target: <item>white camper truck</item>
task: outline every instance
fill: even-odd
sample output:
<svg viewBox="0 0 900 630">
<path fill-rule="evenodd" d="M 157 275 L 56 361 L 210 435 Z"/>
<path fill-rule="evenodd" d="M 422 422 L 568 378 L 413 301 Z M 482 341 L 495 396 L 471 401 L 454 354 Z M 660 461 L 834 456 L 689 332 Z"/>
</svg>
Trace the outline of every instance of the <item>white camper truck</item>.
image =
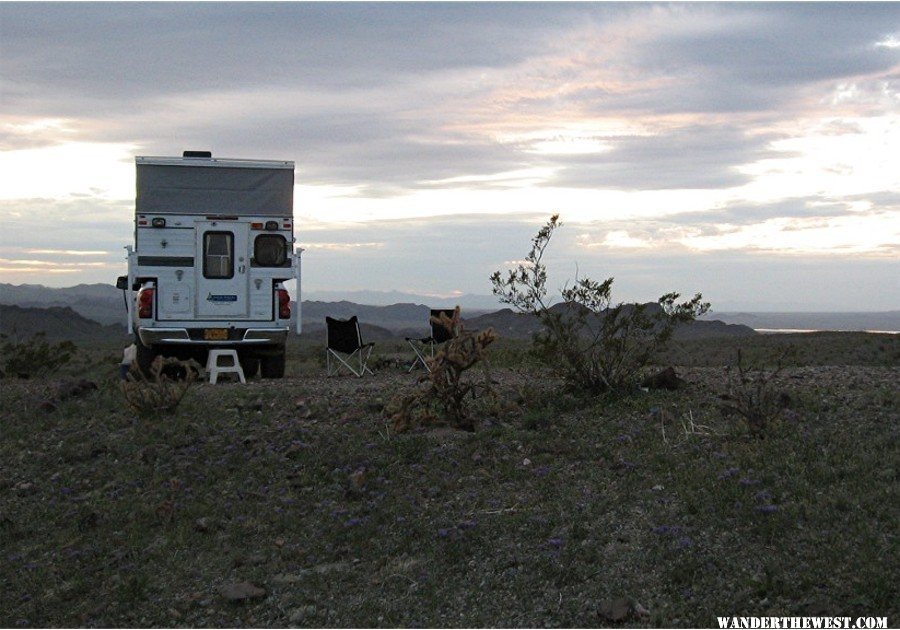
<svg viewBox="0 0 900 630">
<path fill-rule="evenodd" d="M 245 374 L 252 377 L 259 370 L 264 378 L 280 378 L 284 375 L 285 351 L 292 306 L 284 282 L 297 279 L 297 305 L 300 301 L 300 249 L 294 250 L 293 194 L 294 162 L 285 161 L 217 159 L 208 152 L 185 152 L 182 157 L 136 157 L 135 245 L 126 247 L 128 272 L 116 285 L 126 291 L 129 333 L 134 331 L 138 364 L 145 372 L 156 355 L 196 359 L 204 364 L 210 348 L 236 348 Z M 296 316 L 298 334 L 301 320 L 299 311 Z"/>
</svg>

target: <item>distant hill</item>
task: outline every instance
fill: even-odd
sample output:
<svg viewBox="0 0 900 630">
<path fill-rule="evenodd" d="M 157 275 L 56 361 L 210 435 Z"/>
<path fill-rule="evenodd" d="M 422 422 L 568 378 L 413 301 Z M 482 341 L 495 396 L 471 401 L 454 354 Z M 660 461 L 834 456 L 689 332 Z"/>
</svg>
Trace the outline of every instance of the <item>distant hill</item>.
<svg viewBox="0 0 900 630">
<path fill-rule="evenodd" d="M 400 337 L 396 332 L 383 327 L 362 323 L 360 323 L 360 333 L 364 343 L 396 340 Z M 326 335 L 324 318 L 321 322 L 306 323 L 303 328 L 302 337 L 321 340 L 324 346 Z"/>
<path fill-rule="evenodd" d="M 429 307 L 417 304 L 405 303 L 381 306 L 362 305 L 347 301 L 333 302 L 303 301 L 302 306 L 302 316 L 305 328 L 312 326 L 324 326 L 325 317 L 329 316 L 334 318 L 345 319 L 357 315 L 361 325 L 372 325 L 387 329 L 396 331 L 409 328 L 419 329 L 423 332 L 427 331 L 430 311 Z"/>
<path fill-rule="evenodd" d="M 493 304 L 491 296 L 468 295 L 444 299 L 398 292 L 321 292 L 307 294 L 311 296 L 332 296 L 343 299 L 305 300 L 302 305 L 304 328 L 311 331 L 324 326 L 325 315 L 344 319 L 356 314 L 363 326 L 372 326 L 374 335 L 385 334 L 375 329 L 391 331 L 397 336 L 422 336 L 428 333 L 429 308 L 462 306 L 463 315 L 472 327 L 484 328 L 492 325 L 503 336 L 514 338 L 529 338 L 537 328 L 536 322 L 509 309 L 483 308 Z M 900 311 L 866 313 L 713 312 L 691 325 L 679 328 L 675 336 L 682 338 L 701 336 L 730 336 L 750 334 L 747 329 L 790 329 L 852 331 L 857 330 L 900 331 Z M 125 325 L 125 314 L 122 293 L 111 284 L 83 284 L 66 288 L 51 288 L 32 284 L 14 285 L 0 283 L 0 304 L 34 308 L 69 308 L 82 317 L 107 325 Z M 398 297 L 398 302 L 384 303 Z"/>
<path fill-rule="evenodd" d="M 501 337 L 519 339 L 530 339 L 542 326 L 536 317 L 515 312 L 510 309 L 503 309 L 496 312 L 466 319 L 466 325 L 471 328 L 480 329 L 491 327 L 499 333 Z M 680 325 L 675 329 L 674 338 L 679 339 L 692 339 L 718 337 L 731 337 L 752 336 L 758 334 L 751 328 L 746 326 L 729 324 L 719 321 L 696 321 L 692 323 Z M 660 309 L 656 303 L 649 303 L 647 307 L 649 312 Z M 562 304 L 558 304 L 551 307 L 559 312 L 567 308 Z"/>
<path fill-rule="evenodd" d="M 116 325 L 105 326 L 95 321 L 83 317 L 70 308 L 64 307 L 37 308 L 8 305 L 0 305 L 0 333 L 20 341 L 26 340 L 38 333 L 44 333 L 49 341 L 60 341 L 65 340 L 82 342 L 120 339 L 124 341 L 128 338 L 125 327 Z"/>
<path fill-rule="evenodd" d="M 501 307 L 501 303 L 495 296 L 487 295 L 467 294 L 447 297 L 438 297 L 398 291 L 312 291 L 304 293 L 303 297 L 308 301 L 331 302 L 348 301 L 352 303 L 379 306 L 385 306 L 406 303 L 412 303 L 426 305 L 430 308 L 452 308 L 458 305 L 465 310 L 494 311 Z"/>
<path fill-rule="evenodd" d="M 61 288 L 52 288 L 32 284 L 15 285 L 0 283 L 0 304 L 39 308 L 58 307 L 67 307 L 82 316 L 105 325 L 114 324 L 125 325 L 125 307 L 121 291 L 110 284 L 81 284 L 73 287 Z"/>
</svg>

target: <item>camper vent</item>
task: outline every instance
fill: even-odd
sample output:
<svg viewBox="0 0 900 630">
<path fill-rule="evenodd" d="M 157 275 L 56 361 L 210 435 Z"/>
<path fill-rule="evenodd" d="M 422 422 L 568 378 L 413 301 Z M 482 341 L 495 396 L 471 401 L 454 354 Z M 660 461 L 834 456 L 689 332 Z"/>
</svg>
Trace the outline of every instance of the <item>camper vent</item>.
<svg viewBox="0 0 900 630">
<path fill-rule="evenodd" d="M 186 150 L 182 153 L 184 158 L 212 158 L 212 151 L 196 151 Z"/>
</svg>

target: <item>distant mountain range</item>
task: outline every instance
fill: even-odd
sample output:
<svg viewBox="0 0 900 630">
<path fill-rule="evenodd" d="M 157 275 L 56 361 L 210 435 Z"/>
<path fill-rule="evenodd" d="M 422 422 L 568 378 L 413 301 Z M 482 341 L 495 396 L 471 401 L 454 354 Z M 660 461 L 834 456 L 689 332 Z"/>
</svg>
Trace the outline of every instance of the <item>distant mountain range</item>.
<svg viewBox="0 0 900 630">
<path fill-rule="evenodd" d="M 124 342 L 128 339 L 124 326 L 114 324 L 105 326 L 93 320 L 83 317 L 68 307 L 55 306 L 46 308 L 30 307 L 21 307 L 13 305 L 0 305 L 0 333 L 7 336 L 14 341 L 24 341 L 39 333 L 43 333 L 48 341 L 68 341 L 85 342 L 96 340 L 119 339 Z"/>
<path fill-rule="evenodd" d="M 82 316 L 105 325 L 116 324 L 125 325 L 125 309 L 122 293 L 112 285 L 102 284 L 85 284 L 64 288 L 51 288 L 31 284 L 15 285 L 0 283 L 0 304 L 34 308 L 67 307 Z"/>
<path fill-rule="evenodd" d="M 395 291 L 310 291 L 303 294 L 304 301 L 331 302 L 341 302 L 345 301 L 363 305 L 386 306 L 397 304 L 408 303 L 427 305 L 431 308 L 452 308 L 458 305 L 462 308 L 471 311 L 495 311 L 503 307 L 496 297 L 488 295 L 467 294 L 446 296 L 431 296 L 419 294 Z"/>
<path fill-rule="evenodd" d="M 493 326 L 502 336 L 509 338 L 528 338 L 540 327 L 535 318 L 504 308 L 478 309 L 473 304 L 488 304 L 489 296 L 461 296 L 456 299 L 438 299 L 401 293 L 351 292 L 334 296 L 353 296 L 354 300 L 304 300 L 301 308 L 305 334 L 316 336 L 323 334 L 325 316 L 344 318 L 356 315 L 362 324 L 364 337 L 369 340 L 425 336 L 429 330 L 429 309 L 461 304 L 468 327 L 482 329 Z M 113 331 L 125 329 L 125 310 L 122 292 L 111 285 L 101 284 L 82 285 L 66 288 L 50 288 L 39 285 L 14 285 L 0 283 L 0 305 L 17 306 L 20 310 L 3 309 L 0 313 L 0 331 L 6 332 L 14 324 L 20 333 L 26 330 L 44 330 L 58 336 L 62 327 L 71 329 L 70 339 L 89 338 L 94 334 L 106 337 Z M 900 330 L 900 311 L 880 313 L 713 313 L 690 325 L 679 328 L 675 335 L 681 338 L 719 336 L 752 335 L 754 329 Z M 399 302 L 383 305 L 366 304 L 354 301 L 367 296 L 383 301 L 392 297 L 406 298 Z M 43 309 L 48 311 L 46 315 L 21 309 Z M 25 321 L 30 317 L 35 321 L 31 327 Z M 318 293 L 309 295 L 333 295 Z"/>
</svg>

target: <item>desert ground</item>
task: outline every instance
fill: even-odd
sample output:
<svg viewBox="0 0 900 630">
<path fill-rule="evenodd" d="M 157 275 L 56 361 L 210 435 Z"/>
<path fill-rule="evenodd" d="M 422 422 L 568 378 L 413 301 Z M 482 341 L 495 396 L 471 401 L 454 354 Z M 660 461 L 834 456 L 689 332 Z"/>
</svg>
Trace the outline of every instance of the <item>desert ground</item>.
<svg viewBox="0 0 900 630">
<path fill-rule="evenodd" d="M 410 357 L 401 344 L 380 343 L 373 358 L 374 376 L 326 378 L 322 345 L 310 341 L 291 344 L 285 379 L 194 385 L 171 414 L 139 415 L 125 403 L 118 371 L 120 346 L 80 346 L 71 361 L 54 374 L 1 380 L 0 443 L 0 626 L 170 627 L 479 627 L 716 626 L 716 615 L 799 615 L 886 616 L 893 626 L 900 619 L 897 468 L 900 452 L 900 338 L 894 334 L 823 333 L 682 342 L 657 359 L 659 366 L 673 365 L 685 384 L 676 391 L 639 391 L 613 398 L 574 394 L 529 355 L 527 342 L 498 343 L 489 354 L 494 399 L 471 403 L 475 432 L 434 425 L 396 432 L 387 413 L 395 397 L 423 386 L 403 365 Z M 762 432 L 751 432 L 742 418 L 721 413 L 721 395 L 734 381 L 729 366 L 739 345 L 747 361 L 769 366 L 789 343 L 798 347 L 789 364 L 769 382 L 784 402 Z"/>
</svg>

